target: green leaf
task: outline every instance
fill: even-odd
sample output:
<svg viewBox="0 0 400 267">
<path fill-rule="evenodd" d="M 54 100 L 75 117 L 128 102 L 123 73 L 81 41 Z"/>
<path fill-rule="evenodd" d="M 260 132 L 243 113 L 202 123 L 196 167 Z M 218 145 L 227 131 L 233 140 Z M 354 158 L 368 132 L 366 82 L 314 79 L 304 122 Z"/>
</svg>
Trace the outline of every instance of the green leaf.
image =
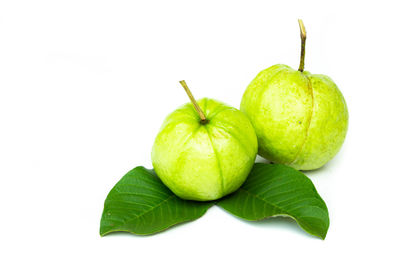
<svg viewBox="0 0 400 267">
<path fill-rule="evenodd" d="M 154 171 L 146 169 L 143 167 L 136 167 L 125 175 L 114 187 L 107 196 L 105 203 L 100 225 L 100 235 L 103 236 L 112 232 L 123 231 L 141 235 L 152 234 L 163 230 L 171 226 L 182 222 L 194 220 L 202 216 L 214 202 L 198 202 L 183 200 L 174 195 L 161 181 L 156 175 Z"/>
<path fill-rule="evenodd" d="M 273 216 L 287 216 L 291 217 L 306 231 L 311 234 L 319 237 L 325 239 L 326 234 L 329 227 L 329 214 L 325 203 L 319 195 L 310 179 L 300 172 L 290 167 L 279 164 L 268 164 L 256 163 L 253 168 L 246 181 L 239 190 L 219 201 L 217 205 L 231 213 L 241 218 L 248 220 L 259 220 Z"/>
</svg>

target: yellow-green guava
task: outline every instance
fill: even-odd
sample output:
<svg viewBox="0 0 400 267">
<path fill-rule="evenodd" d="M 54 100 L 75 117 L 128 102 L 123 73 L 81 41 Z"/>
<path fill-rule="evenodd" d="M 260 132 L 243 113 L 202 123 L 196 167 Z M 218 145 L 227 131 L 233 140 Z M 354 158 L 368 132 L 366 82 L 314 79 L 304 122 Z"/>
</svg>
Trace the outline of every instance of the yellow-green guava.
<svg viewBox="0 0 400 267">
<path fill-rule="evenodd" d="M 239 110 L 212 99 L 205 98 L 198 101 L 198 105 L 204 113 L 206 119 L 202 120 L 191 103 L 186 104 L 169 115 L 165 120 L 156 138 L 152 151 L 152 161 L 155 171 L 165 185 L 178 196 L 184 199 L 202 201 L 215 200 L 235 191 L 242 185 L 252 168 L 257 152 L 257 138 L 254 130 L 248 118 Z"/>
<path fill-rule="evenodd" d="M 285 164 L 301 170 L 312 170 L 321 167 L 335 156 L 344 142 L 348 126 L 348 111 L 345 100 L 335 83 L 328 76 L 317 74 L 312 74 L 304 70 L 304 63 L 306 34 L 303 22 L 299 20 L 301 35 L 301 54 L 299 71 L 282 64 L 275 65 L 260 72 L 247 88 L 242 98 L 240 109 L 247 115 L 254 127 L 258 138 L 259 154 L 270 161 Z"/>
<path fill-rule="evenodd" d="M 301 72 L 284 65 L 278 64 L 260 72 L 248 87 L 243 96 L 240 108 L 248 117 L 252 123 L 257 134 L 259 147 L 259 154 L 263 157 L 274 162 L 286 164 L 300 170 L 309 170 L 316 169 L 322 166 L 335 156 L 344 142 L 348 126 L 348 112 L 345 100 L 335 83 L 327 76 L 317 74 L 313 75 L 306 71 Z"/>
</svg>

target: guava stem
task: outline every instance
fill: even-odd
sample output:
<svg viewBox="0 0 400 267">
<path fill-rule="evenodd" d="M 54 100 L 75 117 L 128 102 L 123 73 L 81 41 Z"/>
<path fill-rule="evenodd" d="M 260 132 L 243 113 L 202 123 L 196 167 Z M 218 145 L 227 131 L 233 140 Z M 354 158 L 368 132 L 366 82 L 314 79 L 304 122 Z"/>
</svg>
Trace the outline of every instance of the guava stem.
<svg viewBox="0 0 400 267">
<path fill-rule="evenodd" d="M 300 27 L 301 45 L 301 49 L 300 62 L 299 69 L 297 69 L 301 72 L 305 71 L 304 70 L 305 51 L 306 37 L 306 32 L 305 27 L 302 20 L 300 19 L 298 19 L 298 22 Z"/>
<path fill-rule="evenodd" d="M 203 124 L 207 122 L 207 120 L 203 112 L 195 99 L 192 94 L 185 81 L 183 80 L 179 82 L 185 90 L 192 103 L 193 104 L 195 109 L 199 115 L 202 123 L 204 123 Z"/>
</svg>

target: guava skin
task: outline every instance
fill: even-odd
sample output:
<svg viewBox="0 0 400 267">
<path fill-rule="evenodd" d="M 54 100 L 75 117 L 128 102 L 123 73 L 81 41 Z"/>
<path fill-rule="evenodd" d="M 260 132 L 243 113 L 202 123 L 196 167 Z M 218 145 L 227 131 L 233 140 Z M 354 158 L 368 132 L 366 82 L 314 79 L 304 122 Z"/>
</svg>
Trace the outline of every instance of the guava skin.
<svg viewBox="0 0 400 267">
<path fill-rule="evenodd" d="M 246 179 L 254 163 L 258 147 L 256 134 L 248 118 L 240 111 L 215 100 L 204 98 L 197 102 L 208 120 L 204 125 L 191 103 L 186 104 L 173 112 L 166 118 L 156 138 L 152 151 L 152 161 L 155 171 L 165 185 L 178 196 L 184 199 L 202 201 L 214 200 L 236 191 Z"/>
<path fill-rule="evenodd" d="M 307 71 L 301 72 L 282 64 L 278 64 L 260 72 L 247 88 L 243 96 L 240 108 L 248 117 L 252 123 L 258 137 L 259 155 L 273 162 L 285 164 L 300 170 L 313 170 L 321 167 L 334 157 L 340 149 L 344 141 L 348 126 L 348 109 L 344 98 L 336 85 L 328 76 L 317 74 L 311 74 Z"/>
</svg>

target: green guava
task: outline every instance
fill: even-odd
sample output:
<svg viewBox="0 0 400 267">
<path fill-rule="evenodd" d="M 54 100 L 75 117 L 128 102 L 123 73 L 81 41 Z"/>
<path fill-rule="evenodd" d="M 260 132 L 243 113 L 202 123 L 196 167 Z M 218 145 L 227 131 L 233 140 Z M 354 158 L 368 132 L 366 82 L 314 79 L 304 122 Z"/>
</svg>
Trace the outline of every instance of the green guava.
<svg viewBox="0 0 400 267">
<path fill-rule="evenodd" d="M 348 126 L 348 112 L 345 100 L 335 83 L 328 77 L 324 75 L 313 75 L 308 72 L 301 72 L 284 65 L 275 65 L 257 74 L 256 78 L 251 82 L 244 94 L 241 104 L 241 109 L 249 118 L 253 125 L 257 135 L 260 155 L 274 162 L 286 164 L 300 170 L 309 170 L 316 169 L 322 166 L 335 156 L 344 142 Z"/>
<path fill-rule="evenodd" d="M 215 100 L 205 98 L 198 101 L 198 105 L 204 113 L 205 118 L 201 119 L 198 113 L 191 103 L 186 104 L 169 115 L 165 120 L 156 138 L 152 151 L 152 161 L 155 171 L 165 185 L 178 196 L 184 199 L 202 201 L 215 200 L 235 191 L 240 187 L 247 177 L 254 163 L 257 152 L 257 138 L 254 130 L 248 118 L 240 111 Z"/>
<path fill-rule="evenodd" d="M 335 156 L 344 142 L 348 126 L 348 111 L 345 100 L 335 83 L 327 75 L 313 74 L 303 70 L 304 64 L 305 31 L 304 26 L 300 20 L 302 32 L 302 44 L 301 61 L 299 70 L 295 70 L 285 65 L 278 64 L 260 72 L 247 88 L 242 98 L 240 109 L 246 114 L 252 123 L 257 134 L 259 147 L 259 155 L 273 162 L 285 164 L 301 170 L 311 170 L 321 167 Z"/>
</svg>

